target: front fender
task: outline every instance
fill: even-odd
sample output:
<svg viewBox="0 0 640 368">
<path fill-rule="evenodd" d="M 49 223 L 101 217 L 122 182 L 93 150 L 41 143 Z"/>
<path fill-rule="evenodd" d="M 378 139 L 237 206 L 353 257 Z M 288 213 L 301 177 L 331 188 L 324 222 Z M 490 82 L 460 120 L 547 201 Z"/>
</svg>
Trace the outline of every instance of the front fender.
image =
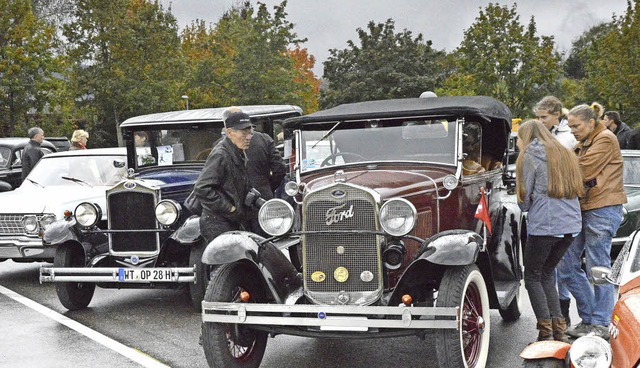
<svg viewBox="0 0 640 368">
<path fill-rule="evenodd" d="M 74 240 L 80 242 L 78 234 L 75 227 L 76 223 L 75 218 L 65 219 L 57 221 L 49 225 L 45 231 L 43 237 L 43 244 L 46 246 L 50 246 L 63 243 L 70 240 Z"/>
<path fill-rule="evenodd" d="M 286 256 L 270 242 L 265 242 L 259 246 L 258 242 L 263 242 L 264 238 L 249 232 L 233 231 L 220 235 L 207 245 L 202 257 L 202 263 L 210 265 L 221 265 L 246 260 L 254 264 L 260 272 L 274 299 L 279 303 L 283 303 L 288 297 L 302 296 L 302 277 Z"/>
<path fill-rule="evenodd" d="M 420 256 L 415 261 L 426 260 L 435 264 L 450 266 L 466 265 L 475 263 L 481 247 L 483 243 L 483 238 L 478 234 L 472 231 L 466 230 L 448 230 L 435 235 L 428 239 L 423 246 Z"/>
<path fill-rule="evenodd" d="M 192 243 L 196 241 L 201 235 L 199 221 L 199 216 L 191 216 L 169 237 L 179 243 Z"/>
<path fill-rule="evenodd" d="M 539 341 L 528 345 L 520 354 L 520 357 L 526 360 L 546 359 L 551 358 L 557 359 L 563 361 L 566 359 L 567 353 L 571 347 L 571 345 L 567 343 L 559 341 Z"/>
</svg>

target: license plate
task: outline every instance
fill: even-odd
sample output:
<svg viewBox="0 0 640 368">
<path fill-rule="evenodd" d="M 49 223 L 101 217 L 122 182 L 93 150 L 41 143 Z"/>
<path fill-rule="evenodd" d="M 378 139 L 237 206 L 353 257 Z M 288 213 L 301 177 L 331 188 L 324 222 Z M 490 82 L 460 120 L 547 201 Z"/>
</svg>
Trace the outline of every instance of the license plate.
<svg viewBox="0 0 640 368">
<path fill-rule="evenodd" d="M 126 268 L 128 269 L 119 268 L 118 279 L 121 282 L 134 281 L 138 282 L 143 281 L 147 281 L 151 282 L 158 281 L 170 281 L 172 278 L 172 273 L 170 269 L 134 269 Z"/>
<path fill-rule="evenodd" d="M 320 330 L 331 331 L 360 331 L 364 332 L 368 331 L 368 327 L 364 326 L 347 326 L 341 325 L 341 322 L 348 320 L 352 321 L 357 320 L 362 321 L 366 321 L 369 319 L 366 317 L 350 317 L 332 316 L 328 316 L 324 319 L 335 322 L 335 325 L 326 325 L 320 326 Z"/>
</svg>

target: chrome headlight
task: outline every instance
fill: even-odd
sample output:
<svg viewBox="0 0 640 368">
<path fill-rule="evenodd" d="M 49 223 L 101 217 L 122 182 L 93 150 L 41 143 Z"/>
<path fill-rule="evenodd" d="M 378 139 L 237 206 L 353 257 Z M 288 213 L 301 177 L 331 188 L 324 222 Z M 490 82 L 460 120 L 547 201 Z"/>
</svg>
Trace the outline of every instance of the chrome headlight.
<svg viewBox="0 0 640 368">
<path fill-rule="evenodd" d="M 180 217 L 181 211 L 181 206 L 176 202 L 172 200 L 162 200 L 156 205 L 155 210 L 155 215 L 158 222 L 164 226 L 168 226 L 172 225 L 176 223 Z"/>
<path fill-rule="evenodd" d="M 95 226 L 101 218 L 102 214 L 101 210 L 99 206 L 91 203 L 83 202 L 77 206 L 74 213 L 77 223 L 86 228 Z"/>
<path fill-rule="evenodd" d="M 400 198 L 396 198 L 388 201 L 382 205 L 379 216 L 381 225 L 384 231 L 390 235 L 395 236 L 403 236 L 409 233 L 414 228 L 417 218 L 417 212 L 414 206 L 407 200 Z"/>
<path fill-rule="evenodd" d="M 455 189 L 458 185 L 459 182 L 457 178 L 453 175 L 447 175 L 443 180 L 443 185 L 447 190 L 451 190 Z"/>
<path fill-rule="evenodd" d="M 584 336 L 577 339 L 572 345 L 570 349 L 570 359 L 573 366 L 577 368 L 596 367 L 610 367 L 612 360 L 612 351 L 608 342 L 601 338 L 596 336 Z"/>
<path fill-rule="evenodd" d="M 279 236 L 288 232 L 293 225 L 294 213 L 293 209 L 289 203 L 281 199 L 273 199 L 268 201 L 260 207 L 258 218 L 261 228 L 268 234 L 272 236 Z"/>
<path fill-rule="evenodd" d="M 49 215 L 44 215 L 40 220 L 40 224 L 42 228 L 42 230 L 44 230 L 50 225 L 54 222 L 56 221 L 56 216 L 51 214 L 47 214 Z"/>
<path fill-rule="evenodd" d="M 292 181 L 290 181 L 285 184 L 284 189 L 285 193 L 291 197 L 292 197 L 296 196 L 299 192 L 299 186 L 296 182 Z"/>
<path fill-rule="evenodd" d="M 28 234 L 33 234 L 38 232 L 38 224 L 37 217 L 34 215 L 27 215 L 22 218 L 22 224 Z"/>
</svg>

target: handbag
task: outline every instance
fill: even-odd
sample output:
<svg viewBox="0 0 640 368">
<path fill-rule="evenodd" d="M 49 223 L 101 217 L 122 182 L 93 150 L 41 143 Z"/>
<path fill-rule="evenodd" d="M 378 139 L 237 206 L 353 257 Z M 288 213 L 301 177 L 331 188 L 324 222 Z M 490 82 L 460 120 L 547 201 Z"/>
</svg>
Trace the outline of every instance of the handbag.
<svg viewBox="0 0 640 368">
<path fill-rule="evenodd" d="M 203 209 L 201 204 L 197 198 L 194 191 L 193 190 L 185 200 L 184 202 L 184 206 L 191 212 L 196 215 L 200 216 L 202 213 Z"/>
</svg>

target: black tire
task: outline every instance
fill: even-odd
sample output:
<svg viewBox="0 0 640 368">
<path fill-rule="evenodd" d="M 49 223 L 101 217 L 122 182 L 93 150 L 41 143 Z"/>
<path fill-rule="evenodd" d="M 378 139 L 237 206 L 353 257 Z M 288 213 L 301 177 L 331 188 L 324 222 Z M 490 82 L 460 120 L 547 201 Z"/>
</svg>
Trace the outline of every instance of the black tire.
<svg viewBox="0 0 640 368">
<path fill-rule="evenodd" d="M 522 313 L 523 307 L 524 309 L 523 302 L 525 298 L 525 294 L 526 290 L 524 286 L 524 280 L 520 278 L 518 290 L 514 298 L 508 307 L 504 309 L 499 308 L 499 313 L 503 320 L 507 322 L 511 322 L 515 321 L 519 319 Z M 520 243 L 517 249 L 518 253 L 517 257 L 519 264 L 520 268 L 523 264 L 523 249 Z"/>
<path fill-rule="evenodd" d="M 548 358 L 545 359 L 524 360 L 522 367 L 525 368 L 565 368 L 565 361 L 553 358 Z"/>
<path fill-rule="evenodd" d="M 203 301 L 209 280 L 209 276 L 207 271 L 208 267 L 203 264 L 201 260 L 206 245 L 197 245 L 192 247 L 190 251 L 189 264 L 190 267 L 196 264 L 196 270 L 195 275 L 196 279 L 196 283 L 189 283 L 189 299 L 191 304 L 195 311 L 201 312 L 202 308 L 201 303 Z"/>
<path fill-rule="evenodd" d="M 441 281 L 435 306 L 442 307 L 460 307 L 461 317 L 459 321 L 458 329 L 445 329 L 437 330 L 435 342 L 439 367 L 450 368 L 466 367 L 464 368 L 485 367 L 488 355 L 490 332 L 490 315 L 489 300 L 485 282 L 482 275 L 476 265 L 468 265 L 464 266 L 448 268 L 445 272 Z"/>
<path fill-rule="evenodd" d="M 228 324 L 207 322 L 202 324 L 202 344 L 207 361 L 210 367 L 258 367 L 262 360 L 266 347 L 267 339 L 267 332 L 255 330 L 240 324 Z M 234 302 L 239 301 L 239 295 L 241 291 L 248 291 L 253 302 L 264 302 L 265 291 L 258 281 L 260 276 L 256 274 L 254 270 L 241 263 L 234 263 L 220 266 L 214 271 L 205 296 L 206 301 L 215 301 Z"/>
<path fill-rule="evenodd" d="M 91 301 L 95 291 L 96 284 L 84 282 L 55 282 L 56 292 L 61 303 L 64 307 L 72 311 L 86 308 Z M 83 267 L 86 265 L 84 251 L 81 246 L 61 245 L 57 247 L 54 260 L 54 267 Z"/>
</svg>

